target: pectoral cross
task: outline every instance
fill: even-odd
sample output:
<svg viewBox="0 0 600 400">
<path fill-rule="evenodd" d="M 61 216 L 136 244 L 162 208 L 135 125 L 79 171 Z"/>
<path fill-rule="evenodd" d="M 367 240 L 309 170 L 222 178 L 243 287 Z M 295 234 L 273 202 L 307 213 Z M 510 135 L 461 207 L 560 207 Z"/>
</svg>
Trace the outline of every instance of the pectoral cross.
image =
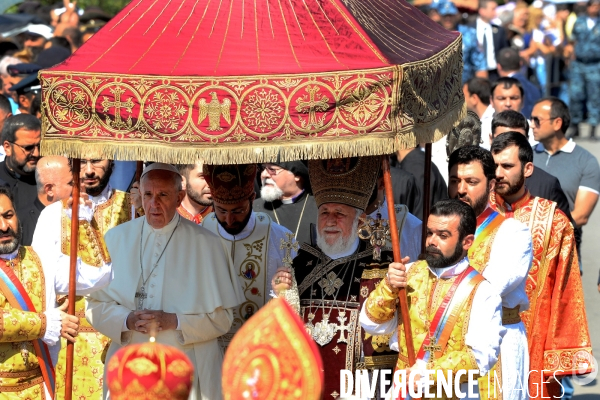
<svg viewBox="0 0 600 400">
<path fill-rule="evenodd" d="M 390 229 L 388 220 L 381 218 L 381 213 L 378 211 L 376 220 L 370 217 L 366 217 L 364 224 L 358 228 L 358 235 L 360 239 L 369 240 L 369 242 L 373 248 L 373 258 L 376 262 L 381 260 L 381 248 L 386 245 L 386 241 L 390 239 Z"/>
<path fill-rule="evenodd" d="M 138 298 L 138 310 L 142 310 L 143 308 L 143 303 L 144 301 L 147 297 L 147 295 L 143 286 L 141 289 L 141 292 L 136 292 L 135 294 L 135 298 Z"/>
<path fill-rule="evenodd" d="M 442 347 L 437 344 L 437 340 L 434 336 L 430 336 L 429 339 L 429 344 L 424 346 L 423 347 L 424 350 L 429 352 L 429 363 L 433 363 L 435 359 L 435 352 L 438 351 L 438 352 L 442 351 Z"/>
<path fill-rule="evenodd" d="M 281 242 L 280 249 L 285 250 L 285 255 L 282 261 L 285 267 L 291 267 L 293 262 L 291 255 L 291 251 L 293 250 L 297 252 L 299 248 L 299 244 L 294 239 L 294 235 L 291 233 L 286 233 L 287 240 L 281 238 Z"/>
<path fill-rule="evenodd" d="M 337 343 L 348 343 L 347 337 L 346 336 L 346 332 L 349 332 L 349 326 L 344 323 L 347 321 L 346 312 L 345 311 L 339 312 L 337 319 L 340 325 L 336 327 L 336 330 L 340 332 L 340 336 L 338 340 L 337 339 Z"/>
</svg>

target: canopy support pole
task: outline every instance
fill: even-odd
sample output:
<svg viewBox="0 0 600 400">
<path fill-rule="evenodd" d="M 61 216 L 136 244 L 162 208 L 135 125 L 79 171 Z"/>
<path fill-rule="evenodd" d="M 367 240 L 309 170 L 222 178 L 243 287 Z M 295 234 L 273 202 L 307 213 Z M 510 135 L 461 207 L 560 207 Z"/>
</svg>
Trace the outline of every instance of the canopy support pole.
<svg viewBox="0 0 600 400">
<path fill-rule="evenodd" d="M 71 226 L 70 261 L 69 282 L 68 303 L 68 314 L 75 315 L 76 292 L 76 269 L 77 263 L 78 241 L 79 218 L 78 217 L 80 193 L 80 159 L 74 158 L 72 161 L 73 183 L 72 197 Z M 72 400 L 73 367 L 74 355 L 74 343 L 67 341 L 66 358 L 66 371 L 65 394 L 65 400 Z"/>
<path fill-rule="evenodd" d="M 143 168 L 144 164 L 143 161 L 136 161 L 136 169 L 134 182 L 140 182 L 142 171 L 143 173 Z"/>
<path fill-rule="evenodd" d="M 427 223 L 428 217 L 430 213 L 431 203 L 431 177 L 432 155 L 432 143 L 426 143 L 425 148 L 424 180 L 423 195 L 423 214 L 422 233 L 421 252 L 424 253 L 426 248 L 427 228 Z M 416 151 L 420 151 L 418 148 Z"/>
<path fill-rule="evenodd" d="M 400 241 L 396 217 L 389 160 L 388 155 L 382 156 L 382 168 L 385 188 L 385 192 L 388 209 L 390 230 L 393 253 L 394 262 L 401 262 Z M 409 313 L 408 308 L 407 297 L 405 288 L 400 288 L 398 294 L 400 307 L 400 311 L 403 325 L 409 362 L 411 367 L 415 364 L 416 360 Z"/>
</svg>

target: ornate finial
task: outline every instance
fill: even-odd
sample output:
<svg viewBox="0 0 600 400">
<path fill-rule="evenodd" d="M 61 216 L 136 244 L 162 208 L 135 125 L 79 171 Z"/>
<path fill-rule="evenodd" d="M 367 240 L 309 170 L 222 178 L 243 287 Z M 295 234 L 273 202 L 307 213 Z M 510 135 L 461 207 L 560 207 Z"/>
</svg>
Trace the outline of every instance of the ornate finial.
<svg viewBox="0 0 600 400">
<path fill-rule="evenodd" d="M 390 229 L 388 220 L 382 218 L 381 214 L 378 210 L 376 219 L 367 216 L 363 224 L 358 229 L 358 235 L 361 240 L 369 240 L 370 245 L 373 247 L 373 258 L 376 262 L 381 260 L 381 248 L 385 246 L 390 237 Z"/>
<path fill-rule="evenodd" d="M 283 297 L 294 310 L 299 314 L 300 312 L 300 302 L 297 284 L 295 277 L 294 269 L 292 267 L 293 260 L 291 254 L 292 250 L 298 252 L 299 246 L 292 233 L 286 233 L 287 240 L 281 238 L 281 242 L 280 249 L 285 250 L 285 255 L 282 261 L 285 267 L 291 268 L 292 284 L 291 288 L 280 292 L 280 297 Z"/>
</svg>

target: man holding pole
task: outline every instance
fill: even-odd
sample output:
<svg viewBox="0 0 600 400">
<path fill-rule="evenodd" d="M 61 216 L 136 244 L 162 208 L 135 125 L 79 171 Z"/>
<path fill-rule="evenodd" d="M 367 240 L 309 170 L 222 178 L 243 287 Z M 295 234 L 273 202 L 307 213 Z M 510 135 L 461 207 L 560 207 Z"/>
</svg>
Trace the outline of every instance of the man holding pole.
<svg viewBox="0 0 600 400">
<path fill-rule="evenodd" d="M 466 256 L 474 240 L 476 221 L 473 209 L 456 200 L 442 200 L 432 207 L 427 223 L 427 247 L 423 259 L 410 264 L 400 263 L 391 263 L 385 277 L 362 305 L 360 313 L 360 323 L 365 331 L 373 335 L 388 335 L 390 348 L 400 352 L 395 368 L 406 372 L 407 381 L 411 372 L 417 373 L 414 377 L 415 387 L 405 389 L 418 393 L 423 389 L 423 382 L 424 370 L 434 370 L 435 376 L 428 375 L 434 382 L 438 382 L 437 374 L 451 375 L 450 381 L 454 382 L 454 378 L 460 370 L 477 370 L 484 374 L 492 368 L 498 358 L 500 343 L 505 330 L 501 322 L 501 299 L 489 282 L 471 266 Z M 402 325 L 397 301 L 399 288 L 406 288 L 411 295 L 409 311 L 414 348 L 418 351 L 415 365 L 408 364 L 407 341 Z M 467 386 L 468 373 L 460 380 L 462 393 L 468 393 Z M 446 320 L 440 316 L 447 314 L 453 316 Z M 437 389 L 433 387 L 429 391 L 436 394 Z"/>
<path fill-rule="evenodd" d="M 0 307 L 2 311 L 0 319 L 0 391 L 2 398 L 37 399 L 54 399 L 55 387 L 55 367 L 60 347 L 59 337 L 74 342 L 80 330 L 79 318 L 65 313 L 68 303 L 56 308 L 56 294 L 67 294 L 69 286 L 69 257 L 64 263 L 55 264 L 40 257 L 30 246 L 19 246 L 22 230 L 12 202 L 12 196 L 7 187 L 0 187 Z M 85 258 L 78 258 L 76 263 L 77 271 L 77 294 L 82 295 L 109 284 L 112 274 L 112 263 L 102 261 L 97 265 L 89 265 Z M 80 211 L 90 205 L 82 203 Z"/>
<path fill-rule="evenodd" d="M 130 194 L 110 188 L 109 182 L 113 169 L 113 162 L 109 160 L 99 160 L 81 159 L 80 176 L 83 196 L 89 199 L 90 207 L 81 208 L 79 219 L 78 255 L 91 266 L 97 266 L 110 260 L 104 241 L 104 235 L 113 227 L 132 219 Z M 80 333 L 76 341 L 74 365 L 73 398 L 91 400 L 101 399 L 102 394 L 102 382 L 105 352 L 109 342 L 108 338 L 95 330 L 85 319 L 85 299 L 78 295 L 75 307 L 75 315 L 81 319 Z M 32 246 L 50 268 L 61 268 L 69 263 L 71 223 L 71 211 L 65 200 L 51 204 L 41 212 L 34 234 Z M 57 399 L 63 399 L 65 395 L 66 367 L 66 343 L 64 339 L 56 368 L 56 385 Z"/>
</svg>

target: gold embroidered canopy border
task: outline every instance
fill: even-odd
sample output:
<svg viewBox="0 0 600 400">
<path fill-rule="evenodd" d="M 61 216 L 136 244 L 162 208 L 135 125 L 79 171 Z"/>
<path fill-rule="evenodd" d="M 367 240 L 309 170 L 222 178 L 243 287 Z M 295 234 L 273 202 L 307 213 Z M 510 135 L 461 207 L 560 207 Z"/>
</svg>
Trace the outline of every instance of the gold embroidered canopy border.
<svg viewBox="0 0 600 400">
<path fill-rule="evenodd" d="M 200 158 L 211 164 L 265 162 L 279 157 L 284 160 L 384 154 L 419 143 L 441 139 L 464 113 L 462 89 L 462 51 L 460 35 L 444 30 L 403 0 L 195 0 L 170 1 L 134 0 L 94 37 L 65 62 L 41 73 L 43 129 L 42 153 L 70 156 L 183 163 Z"/>
</svg>

